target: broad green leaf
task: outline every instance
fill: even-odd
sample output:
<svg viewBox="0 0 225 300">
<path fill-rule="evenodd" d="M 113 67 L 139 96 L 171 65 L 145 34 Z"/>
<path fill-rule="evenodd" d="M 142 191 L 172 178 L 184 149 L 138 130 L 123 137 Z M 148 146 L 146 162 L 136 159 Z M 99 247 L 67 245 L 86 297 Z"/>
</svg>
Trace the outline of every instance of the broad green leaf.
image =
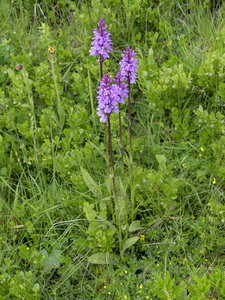
<svg viewBox="0 0 225 300">
<path fill-rule="evenodd" d="M 99 252 L 92 255 L 88 258 L 88 262 L 92 264 L 118 264 L 118 260 L 119 260 L 117 256 L 109 253 Z"/>
<path fill-rule="evenodd" d="M 160 155 L 156 154 L 156 158 L 159 164 L 165 164 L 166 162 L 166 157 L 164 155 Z"/>
<path fill-rule="evenodd" d="M 156 158 L 159 164 L 159 170 L 164 171 L 166 171 L 167 167 L 166 169 L 166 157 L 163 155 L 156 155 Z"/>
<path fill-rule="evenodd" d="M 52 270 L 56 268 L 59 268 L 61 259 L 61 251 L 54 249 L 49 255 L 48 252 L 44 249 L 40 251 L 40 253 L 42 256 L 42 261 L 43 271 L 44 273 L 48 273 Z"/>
<path fill-rule="evenodd" d="M 85 170 L 81 165 L 81 173 L 84 181 L 87 186 L 92 193 L 97 199 L 101 193 L 97 184 L 87 171 L 88 170 Z"/>
<path fill-rule="evenodd" d="M 86 244 L 87 240 L 87 239 L 82 238 L 79 238 L 75 239 L 73 243 L 73 247 L 76 249 L 82 247 Z"/>
<path fill-rule="evenodd" d="M 94 204 L 90 204 L 87 202 L 85 202 L 83 206 L 83 209 L 85 213 L 87 218 L 90 221 L 88 222 L 93 221 L 94 221 L 96 216 L 96 211 L 94 209 Z"/>
<path fill-rule="evenodd" d="M 37 283 L 33 286 L 32 290 L 35 292 L 38 292 L 40 288 L 39 284 Z"/>
<path fill-rule="evenodd" d="M 107 219 L 107 207 L 105 202 L 103 201 L 102 200 L 99 204 L 100 210 L 99 214 L 103 219 Z"/>
<path fill-rule="evenodd" d="M 108 175 L 105 180 L 105 182 L 107 189 L 108 193 L 111 194 L 112 192 L 112 181 L 110 177 Z"/>
<path fill-rule="evenodd" d="M 203 112 L 203 107 L 200 105 L 198 109 L 200 112 Z"/>
<path fill-rule="evenodd" d="M 147 71 L 144 70 L 143 73 L 144 77 L 147 77 L 148 74 Z"/>
<path fill-rule="evenodd" d="M 154 52 L 152 48 L 150 48 L 149 51 L 149 56 L 152 56 Z"/>
<path fill-rule="evenodd" d="M 23 244 L 19 247 L 19 256 L 24 259 L 26 259 L 30 257 L 30 253 L 29 248 L 27 245 Z"/>
<path fill-rule="evenodd" d="M 99 147 L 90 141 L 88 141 L 89 144 L 97 150 L 102 157 L 106 160 L 106 156 L 104 152 L 99 148 L 101 147 Z"/>
<path fill-rule="evenodd" d="M 121 224 L 127 226 L 126 221 L 126 203 L 128 196 L 127 198 L 126 192 L 123 185 L 121 178 L 119 178 L 117 182 L 118 191 L 118 195 L 119 211 L 120 218 Z"/>
<path fill-rule="evenodd" d="M 104 223 L 108 225 L 108 227 L 112 229 L 117 235 L 118 233 L 118 231 L 116 227 L 109 221 L 108 221 L 100 216 L 98 215 L 96 215 L 96 219 L 97 219 L 104 222 Z"/>
<path fill-rule="evenodd" d="M 122 252 L 123 252 L 127 249 L 129 248 L 136 243 L 139 239 L 139 237 L 135 236 L 137 237 L 133 237 L 126 240 L 123 245 L 123 249 Z"/>
<path fill-rule="evenodd" d="M 128 230 L 129 232 L 133 232 L 141 229 L 142 228 L 140 224 L 140 220 L 137 220 L 133 221 L 130 225 Z"/>
</svg>

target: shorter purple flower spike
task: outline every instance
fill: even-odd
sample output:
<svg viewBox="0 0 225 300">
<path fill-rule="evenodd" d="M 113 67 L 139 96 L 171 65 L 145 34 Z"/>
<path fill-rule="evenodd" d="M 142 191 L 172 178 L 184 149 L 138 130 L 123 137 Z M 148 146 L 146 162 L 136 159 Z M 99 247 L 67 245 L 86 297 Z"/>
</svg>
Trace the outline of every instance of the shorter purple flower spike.
<svg viewBox="0 0 225 300">
<path fill-rule="evenodd" d="M 125 79 L 121 72 L 120 72 L 116 75 L 116 79 L 114 79 L 115 84 L 113 84 L 114 92 L 116 96 L 116 101 L 117 99 L 118 103 L 125 103 L 124 97 L 125 98 L 129 97 L 128 96 L 128 85 L 122 81 L 125 80 Z"/>
<path fill-rule="evenodd" d="M 109 37 L 111 34 L 106 31 L 107 27 L 108 29 L 107 23 L 104 27 L 104 20 L 101 18 L 100 17 L 98 25 L 99 29 L 95 29 L 93 30 L 94 36 L 92 39 L 92 47 L 90 51 L 90 55 L 95 56 L 99 55 L 98 56 L 102 57 L 103 61 L 110 56 L 107 54 L 112 51 L 111 45 L 112 43 Z"/>
<path fill-rule="evenodd" d="M 124 52 L 123 50 L 124 54 L 122 54 L 122 60 L 118 63 L 120 64 L 120 68 L 122 75 L 123 76 L 127 79 L 130 78 L 130 83 L 134 83 L 136 82 L 135 80 L 137 77 L 136 72 L 137 74 L 137 65 L 138 59 L 136 59 L 132 58 L 136 56 L 136 53 L 134 52 L 135 51 L 129 48 L 128 46 Z"/>
<path fill-rule="evenodd" d="M 111 85 L 112 79 L 111 80 L 109 74 L 105 74 L 105 75 L 101 81 L 98 92 L 98 109 L 97 115 L 101 117 L 100 121 L 104 123 L 105 122 L 112 112 L 118 113 L 119 111 L 117 107 L 118 102 L 117 101 L 117 96 L 115 93 L 113 86 Z"/>
</svg>

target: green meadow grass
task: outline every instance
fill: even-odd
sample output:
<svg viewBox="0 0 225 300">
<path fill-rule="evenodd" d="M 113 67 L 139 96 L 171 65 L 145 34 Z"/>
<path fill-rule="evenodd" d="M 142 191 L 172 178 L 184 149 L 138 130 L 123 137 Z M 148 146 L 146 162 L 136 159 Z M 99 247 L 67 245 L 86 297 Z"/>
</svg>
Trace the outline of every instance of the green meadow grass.
<svg viewBox="0 0 225 300">
<path fill-rule="evenodd" d="M 224 233 L 225 211 L 225 120 L 224 116 L 225 98 L 225 7 L 222 1 L 147 0 L 37 1 L 12 1 L 0 0 L 0 249 L 0 299 L 197 299 L 225 299 L 225 237 Z M 99 84 L 99 65 L 96 58 L 89 56 L 91 38 L 101 16 L 108 25 L 113 43 L 113 52 L 104 64 L 104 71 L 113 75 L 118 72 L 122 52 L 128 45 L 136 51 L 139 63 L 137 84 L 132 86 L 133 191 L 129 184 L 128 123 L 127 104 L 123 105 L 121 113 L 123 129 L 125 170 L 125 186 L 122 181 L 118 124 L 118 115 L 112 115 L 112 138 L 116 180 L 119 193 L 119 206 L 123 207 L 125 199 L 131 212 L 130 197 L 132 192 L 135 200 L 135 212 L 126 219 L 121 208 L 123 250 L 120 254 L 110 177 L 107 172 L 104 138 L 104 124 L 100 123 L 97 114 L 97 88 Z M 52 62 L 48 52 L 50 46 L 57 50 Z M 15 66 L 22 63 L 24 70 L 17 72 Z M 105 257 L 96 257 L 96 253 L 106 253 Z"/>
</svg>

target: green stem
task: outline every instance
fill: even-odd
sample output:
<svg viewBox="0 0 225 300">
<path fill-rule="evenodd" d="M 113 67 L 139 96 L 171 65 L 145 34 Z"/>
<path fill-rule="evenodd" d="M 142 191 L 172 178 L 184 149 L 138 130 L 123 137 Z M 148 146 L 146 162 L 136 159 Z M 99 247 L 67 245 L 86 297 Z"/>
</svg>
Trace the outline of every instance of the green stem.
<svg viewBox="0 0 225 300">
<path fill-rule="evenodd" d="M 131 201 L 132 211 L 132 220 L 134 219 L 135 203 L 134 198 L 133 181 L 133 156 L 132 141 L 131 118 L 131 112 L 130 87 L 130 76 L 128 73 L 128 111 L 129 117 L 128 126 L 129 144 L 129 153 L 130 159 L 129 164 L 130 182 Z"/>
<path fill-rule="evenodd" d="M 61 128 L 63 127 L 64 123 L 65 116 L 61 101 L 58 88 L 57 83 L 57 81 L 55 71 L 53 55 L 50 54 L 50 58 L 52 70 L 53 79 L 55 87 L 57 99 L 57 109 L 60 122 Z"/>
<path fill-rule="evenodd" d="M 130 149 L 129 149 L 132 154 L 132 137 L 131 122 L 131 110 L 130 105 L 131 107 L 130 102 L 130 77 L 128 74 L 128 110 L 129 118 L 128 127 L 129 141 L 129 145 Z"/>
<path fill-rule="evenodd" d="M 106 155 L 106 159 L 108 174 L 110 174 L 110 169 L 109 154 L 108 143 L 108 139 L 107 126 L 105 122 L 105 141 Z"/>
<path fill-rule="evenodd" d="M 101 54 L 100 57 L 100 75 L 102 81 L 103 75 L 103 59 Z"/>
<path fill-rule="evenodd" d="M 119 231 L 119 242 L 120 254 L 122 250 L 122 238 L 121 229 L 120 214 L 118 197 L 116 188 L 114 172 L 113 154 L 112 151 L 111 133 L 110 116 L 110 114 L 107 119 L 108 121 L 108 138 L 109 148 L 111 167 L 111 175 L 112 179 L 114 196 L 115 200 L 115 206 L 117 223 Z"/>
<path fill-rule="evenodd" d="M 120 148 L 121 156 L 122 168 L 122 172 L 123 184 L 125 188 L 125 174 L 124 159 L 124 154 L 123 156 L 124 152 L 123 146 L 122 133 L 122 126 L 121 117 L 120 106 L 120 102 L 119 105 L 119 126 L 120 142 Z"/>
<path fill-rule="evenodd" d="M 106 155 L 106 159 L 108 174 L 110 174 L 110 169 L 109 154 L 108 143 L 107 138 L 108 140 L 107 130 L 107 126 L 105 122 L 105 139 Z M 100 56 L 100 77 L 102 81 L 103 78 L 103 59 L 101 54 Z"/>
<path fill-rule="evenodd" d="M 124 150 L 123 146 L 122 131 L 121 113 L 120 110 L 120 102 L 119 104 L 119 125 L 120 141 L 120 150 L 121 154 L 122 170 L 123 187 L 125 190 L 125 175 L 124 158 Z M 126 195 L 121 195 L 124 197 L 125 205 L 125 214 L 126 224 L 128 224 L 128 211 L 127 200 Z"/>
</svg>

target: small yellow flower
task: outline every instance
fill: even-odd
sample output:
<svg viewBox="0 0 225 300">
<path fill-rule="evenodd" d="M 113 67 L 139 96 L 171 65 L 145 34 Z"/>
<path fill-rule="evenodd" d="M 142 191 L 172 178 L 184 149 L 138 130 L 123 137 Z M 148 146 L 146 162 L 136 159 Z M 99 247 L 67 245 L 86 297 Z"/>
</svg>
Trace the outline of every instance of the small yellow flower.
<svg viewBox="0 0 225 300">
<path fill-rule="evenodd" d="M 186 164 L 184 162 L 182 165 L 183 168 L 186 168 Z"/>
<path fill-rule="evenodd" d="M 104 289 L 108 288 L 106 287 L 108 286 L 104 286 Z"/>
<path fill-rule="evenodd" d="M 149 299 L 149 296 L 146 296 L 146 299 Z"/>
<path fill-rule="evenodd" d="M 139 288 L 142 289 L 143 288 L 143 284 L 140 284 Z"/>
<path fill-rule="evenodd" d="M 127 274 L 128 273 L 126 269 L 124 273 Z"/>
<path fill-rule="evenodd" d="M 124 295 L 124 299 L 127 299 L 127 297 L 128 296 Z"/>
<path fill-rule="evenodd" d="M 140 239 L 141 241 L 145 241 L 145 235 L 140 234 Z"/>
<path fill-rule="evenodd" d="M 29 250 L 29 247 L 27 247 L 27 250 Z"/>
<path fill-rule="evenodd" d="M 121 287 L 123 284 L 121 281 L 120 283 Z"/>
<path fill-rule="evenodd" d="M 110 293 L 112 292 L 108 292 L 108 295 L 112 294 Z"/>
<path fill-rule="evenodd" d="M 48 50 L 49 54 L 54 55 L 56 51 L 53 47 L 52 47 L 48 48 Z"/>
<path fill-rule="evenodd" d="M 214 178 L 212 183 L 215 185 L 216 183 L 216 179 Z"/>
<path fill-rule="evenodd" d="M 205 149 L 202 147 L 200 148 L 201 152 L 204 152 Z"/>
</svg>

